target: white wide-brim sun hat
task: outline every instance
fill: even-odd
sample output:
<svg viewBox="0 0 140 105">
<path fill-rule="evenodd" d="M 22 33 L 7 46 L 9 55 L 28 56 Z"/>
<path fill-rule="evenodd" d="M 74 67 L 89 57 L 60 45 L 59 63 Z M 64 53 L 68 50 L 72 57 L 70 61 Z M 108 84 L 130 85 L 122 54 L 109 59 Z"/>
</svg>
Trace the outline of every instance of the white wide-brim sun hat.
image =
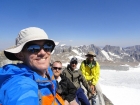
<svg viewBox="0 0 140 105">
<path fill-rule="evenodd" d="M 15 55 L 15 54 L 20 52 L 23 48 L 25 44 L 31 41 L 40 40 L 44 40 L 48 41 L 47 40 L 51 41 L 54 45 L 54 48 L 58 43 L 57 41 L 55 44 L 54 40 L 49 39 L 48 36 L 44 30 L 40 28 L 36 27 L 28 27 L 30 28 L 26 28 L 20 31 L 17 38 L 16 37 L 16 42 L 14 43 L 16 43 L 14 47 L 10 48 L 11 49 L 4 50 L 4 53 L 7 58 L 11 60 L 19 60 Z"/>
</svg>

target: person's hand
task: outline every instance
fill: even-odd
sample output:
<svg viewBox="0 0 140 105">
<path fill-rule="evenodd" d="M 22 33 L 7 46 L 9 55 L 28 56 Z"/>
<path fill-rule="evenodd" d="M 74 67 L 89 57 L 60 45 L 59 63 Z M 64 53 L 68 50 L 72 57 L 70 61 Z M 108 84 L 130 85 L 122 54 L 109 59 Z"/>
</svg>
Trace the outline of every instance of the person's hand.
<svg viewBox="0 0 140 105">
<path fill-rule="evenodd" d="M 91 90 L 95 90 L 95 86 L 93 85 L 90 86 Z"/>
<path fill-rule="evenodd" d="M 69 105 L 80 105 L 76 102 L 75 98 L 73 101 L 71 101 Z"/>
<path fill-rule="evenodd" d="M 69 103 L 66 99 L 64 105 L 69 105 Z"/>
<path fill-rule="evenodd" d="M 92 94 L 95 94 L 96 93 L 95 88 L 95 86 L 93 85 L 90 86 Z"/>
</svg>

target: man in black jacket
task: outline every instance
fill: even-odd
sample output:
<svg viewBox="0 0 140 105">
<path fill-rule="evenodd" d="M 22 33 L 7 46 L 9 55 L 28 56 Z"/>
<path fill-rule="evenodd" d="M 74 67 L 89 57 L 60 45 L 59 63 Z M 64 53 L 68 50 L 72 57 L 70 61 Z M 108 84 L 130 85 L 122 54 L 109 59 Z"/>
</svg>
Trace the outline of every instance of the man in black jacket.
<svg viewBox="0 0 140 105">
<path fill-rule="evenodd" d="M 76 97 L 76 91 L 77 89 L 76 88 L 70 80 L 66 77 L 61 74 L 62 70 L 62 63 L 59 61 L 55 61 L 52 65 L 52 69 L 54 76 L 57 81 L 58 85 L 57 93 L 65 100 L 65 105 L 78 105 L 78 104 L 75 99 Z"/>
</svg>

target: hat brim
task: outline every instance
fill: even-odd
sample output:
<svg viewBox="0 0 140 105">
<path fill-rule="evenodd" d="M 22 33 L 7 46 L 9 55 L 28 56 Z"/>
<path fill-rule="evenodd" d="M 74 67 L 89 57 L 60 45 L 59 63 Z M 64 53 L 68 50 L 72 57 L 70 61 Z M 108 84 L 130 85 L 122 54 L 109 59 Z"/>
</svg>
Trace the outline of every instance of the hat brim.
<svg viewBox="0 0 140 105">
<path fill-rule="evenodd" d="M 16 46 L 12 48 L 5 50 L 4 51 L 5 56 L 10 60 L 21 60 L 19 59 L 15 56 L 15 54 L 20 52 L 23 48 L 25 44 L 31 41 L 41 40 L 52 41 L 52 42 L 54 45 L 54 47 L 60 43 L 58 42 L 54 42 L 54 41 L 50 39 L 39 38 L 36 38 L 29 40 L 21 44 L 19 45 L 21 46 Z M 54 49 L 54 48 L 53 47 L 53 49 Z"/>
<path fill-rule="evenodd" d="M 84 56 L 92 55 L 93 54 L 88 54 Z M 93 55 L 93 57 L 96 57 L 96 55 Z"/>
</svg>

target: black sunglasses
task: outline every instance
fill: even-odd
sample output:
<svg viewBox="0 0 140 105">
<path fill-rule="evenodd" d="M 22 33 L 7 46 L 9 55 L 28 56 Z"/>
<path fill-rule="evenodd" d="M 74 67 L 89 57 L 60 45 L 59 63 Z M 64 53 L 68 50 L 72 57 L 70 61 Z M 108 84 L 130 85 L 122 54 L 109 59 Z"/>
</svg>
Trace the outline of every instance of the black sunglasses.
<svg viewBox="0 0 140 105">
<path fill-rule="evenodd" d="M 77 61 L 72 61 L 71 64 L 77 64 Z"/>
<path fill-rule="evenodd" d="M 27 45 L 27 49 L 26 50 L 31 53 L 37 53 L 43 48 L 44 51 L 48 52 L 52 52 L 53 48 L 54 50 L 54 45 L 51 43 L 46 43 L 42 46 L 35 44 L 33 44 Z"/>
<path fill-rule="evenodd" d="M 59 67 L 53 67 L 54 70 L 61 70 L 63 68 Z"/>
</svg>

